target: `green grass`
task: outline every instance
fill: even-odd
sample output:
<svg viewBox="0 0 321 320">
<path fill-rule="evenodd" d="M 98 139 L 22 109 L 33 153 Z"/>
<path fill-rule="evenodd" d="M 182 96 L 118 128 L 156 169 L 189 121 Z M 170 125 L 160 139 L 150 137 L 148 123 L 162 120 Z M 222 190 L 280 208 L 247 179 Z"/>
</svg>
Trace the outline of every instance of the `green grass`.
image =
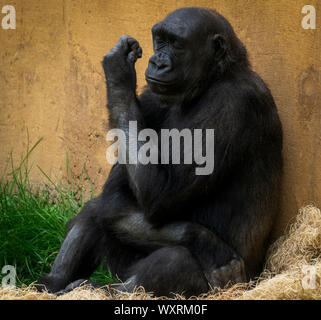
<svg viewBox="0 0 321 320">
<path fill-rule="evenodd" d="M 59 184 L 59 186 L 52 181 L 41 168 L 38 167 L 49 183 L 36 189 L 30 184 L 29 175 L 33 165 L 29 165 L 30 155 L 42 139 L 40 139 L 25 155 L 18 166 L 14 169 L 12 153 L 10 164 L 10 175 L 4 175 L 0 181 L 0 286 L 2 277 L 1 270 L 4 265 L 12 265 L 16 267 L 17 277 L 17 285 L 28 284 L 36 281 L 39 277 L 48 272 L 66 234 L 66 223 L 80 211 L 85 201 L 81 186 L 68 181 Z M 101 265 L 91 278 L 94 281 L 105 284 L 114 280 L 108 269 Z M 68 156 L 66 165 L 68 177 Z M 90 197 L 94 197 L 92 192 Z"/>
</svg>

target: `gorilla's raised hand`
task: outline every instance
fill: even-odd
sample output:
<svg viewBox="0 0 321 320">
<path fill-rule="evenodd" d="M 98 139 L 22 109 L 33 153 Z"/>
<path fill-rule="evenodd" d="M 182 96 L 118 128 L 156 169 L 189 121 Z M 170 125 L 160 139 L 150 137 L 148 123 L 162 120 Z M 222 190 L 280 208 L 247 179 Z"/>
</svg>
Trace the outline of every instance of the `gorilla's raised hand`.
<svg viewBox="0 0 321 320">
<path fill-rule="evenodd" d="M 142 49 L 139 44 L 138 41 L 131 37 L 124 34 L 119 40 L 115 46 L 107 53 L 105 55 L 102 62 L 106 78 L 107 85 L 126 89 L 131 89 L 135 91 L 136 87 L 136 72 L 134 66 L 138 58 L 141 58 L 142 54 Z"/>
</svg>

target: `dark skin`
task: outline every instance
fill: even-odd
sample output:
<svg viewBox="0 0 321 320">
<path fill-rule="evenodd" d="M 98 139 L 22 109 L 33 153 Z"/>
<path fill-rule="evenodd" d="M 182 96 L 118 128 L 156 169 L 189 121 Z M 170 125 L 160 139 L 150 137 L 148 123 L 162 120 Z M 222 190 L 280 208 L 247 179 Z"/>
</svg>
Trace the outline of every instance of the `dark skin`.
<svg viewBox="0 0 321 320">
<path fill-rule="evenodd" d="M 187 296 L 203 293 L 216 286 L 223 287 L 228 284 L 247 281 L 257 275 L 261 270 L 270 232 L 278 209 L 278 198 L 282 164 L 282 130 L 274 102 L 269 90 L 259 76 L 250 69 L 245 48 L 237 37 L 227 20 L 214 11 L 200 8 L 185 8 L 175 11 L 152 28 L 154 51 L 146 71 L 147 87 L 142 95 L 137 98 L 135 62 L 142 54 L 142 50 L 136 40 L 128 36 L 121 37 L 115 47 L 104 56 L 103 65 L 106 77 L 110 126 L 128 131 L 129 121 L 137 121 L 137 129 L 151 128 L 158 132 L 164 128 L 181 130 L 185 128 L 215 129 L 215 169 L 211 175 L 195 175 L 195 164 L 115 164 L 100 196 L 88 202 L 82 211 L 69 224 L 70 230 L 53 265 L 51 272 L 38 282 L 52 292 L 68 292 L 89 277 L 102 260 L 106 260 L 113 273 L 125 283 L 114 286 L 118 290 L 131 291 L 140 284 L 157 295 L 168 295 L 172 293 L 183 293 Z"/>
</svg>

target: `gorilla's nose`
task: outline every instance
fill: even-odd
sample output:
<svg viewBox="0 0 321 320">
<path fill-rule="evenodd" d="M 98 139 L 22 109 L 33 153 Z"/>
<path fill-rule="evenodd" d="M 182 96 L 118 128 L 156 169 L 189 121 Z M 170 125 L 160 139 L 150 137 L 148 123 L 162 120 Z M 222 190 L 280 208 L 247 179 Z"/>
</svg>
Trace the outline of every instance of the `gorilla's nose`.
<svg viewBox="0 0 321 320">
<path fill-rule="evenodd" d="M 169 57 L 167 55 L 161 54 L 154 54 L 150 59 L 150 65 L 151 63 L 153 67 L 164 72 L 170 71 L 172 67 L 171 61 Z"/>
</svg>

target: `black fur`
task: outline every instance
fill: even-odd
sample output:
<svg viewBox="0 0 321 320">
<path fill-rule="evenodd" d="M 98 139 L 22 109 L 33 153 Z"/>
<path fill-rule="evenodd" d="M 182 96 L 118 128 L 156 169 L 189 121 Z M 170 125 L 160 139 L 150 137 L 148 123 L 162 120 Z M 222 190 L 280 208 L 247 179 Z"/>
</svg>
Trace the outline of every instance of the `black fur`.
<svg viewBox="0 0 321 320">
<path fill-rule="evenodd" d="M 192 295 L 207 291 L 212 286 L 224 286 L 229 282 L 246 281 L 256 276 L 261 270 L 270 232 L 277 212 L 282 168 L 282 130 L 273 97 L 262 79 L 250 69 L 245 48 L 226 19 L 213 10 L 192 7 L 175 10 L 161 23 L 153 27 L 154 54 L 146 71 L 148 86 L 140 97 L 136 96 L 136 76 L 134 65 L 142 53 L 137 40 L 124 35 L 114 48 L 104 56 L 103 65 L 106 76 L 110 125 L 115 128 L 128 129 L 128 121 L 137 120 L 139 130 L 150 127 L 158 132 L 163 128 L 186 128 L 215 129 L 215 170 L 210 176 L 195 176 L 195 164 L 114 165 L 101 195 L 88 203 L 70 224 L 71 228 L 49 274 L 39 281 L 51 291 L 56 292 L 63 289 L 71 282 L 88 278 L 101 261 L 105 258 L 112 271 L 125 283 L 115 288 L 132 291 L 139 284 L 159 295 L 167 295 L 174 292 Z"/>
</svg>

